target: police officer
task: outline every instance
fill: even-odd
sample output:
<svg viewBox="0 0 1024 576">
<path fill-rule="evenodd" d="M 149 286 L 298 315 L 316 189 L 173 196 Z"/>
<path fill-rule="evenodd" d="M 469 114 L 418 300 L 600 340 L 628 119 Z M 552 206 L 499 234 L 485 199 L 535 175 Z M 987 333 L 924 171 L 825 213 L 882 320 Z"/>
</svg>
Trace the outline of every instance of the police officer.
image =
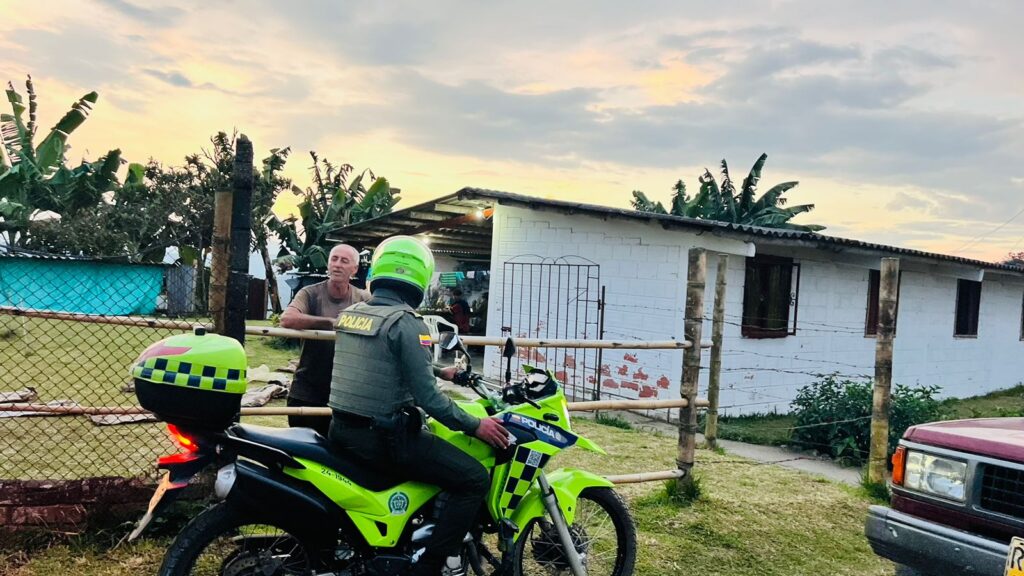
<svg viewBox="0 0 1024 576">
<path fill-rule="evenodd" d="M 423 429 L 417 406 L 447 427 L 473 435 L 499 449 L 508 447 L 508 433 L 495 418 L 478 419 L 462 410 L 437 389 L 435 375 L 451 381 L 456 375 L 456 368 L 432 368 L 431 339 L 426 324 L 412 310 L 420 304 L 435 269 L 431 250 L 416 238 L 395 235 L 380 244 L 372 257 L 370 272 L 371 299 L 348 308 L 339 317 L 329 405 L 334 412 L 328 436 L 334 448 L 365 460 L 367 465 L 390 474 L 439 486 L 448 496 L 426 550 L 413 569 L 413 574 L 438 575 L 447 557 L 459 555 L 463 537 L 470 529 L 489 487 L 489 476 L 483 465 L 458 448 Z"/>
</svg>

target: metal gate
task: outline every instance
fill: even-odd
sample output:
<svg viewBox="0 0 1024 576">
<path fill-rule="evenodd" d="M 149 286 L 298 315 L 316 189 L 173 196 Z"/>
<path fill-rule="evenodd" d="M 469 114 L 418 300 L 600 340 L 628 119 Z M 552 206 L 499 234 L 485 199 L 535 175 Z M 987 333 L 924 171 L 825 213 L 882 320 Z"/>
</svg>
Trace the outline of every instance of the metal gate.
<svg viewBox="0 0 1024 576">
<path fill-rule="evenodd" d="M 571 255 L 552 259 L 535 256 L 518 256 L 507 261 L 504 265 L 502 297 L 502 334 L 519 338 L 562 339 L 601 339 L 603 308 L 600 284 L 600 266 L 592 261 Z M 534 349 L 520 349 L 514 363 L 517 371 L 523 363 L 551 369 L 564 384 L 567 396 L 573 399 L 596 399 L 599 393 L 598 374 L 602 351 L 595 349 L 571 348 L 538 348 Z"/>
</svg>

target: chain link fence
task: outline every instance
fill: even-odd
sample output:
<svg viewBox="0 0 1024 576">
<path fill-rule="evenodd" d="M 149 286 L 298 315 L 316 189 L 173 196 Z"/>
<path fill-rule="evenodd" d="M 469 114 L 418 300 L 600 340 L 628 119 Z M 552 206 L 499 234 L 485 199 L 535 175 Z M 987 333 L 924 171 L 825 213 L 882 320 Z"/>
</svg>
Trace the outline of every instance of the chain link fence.
<svg viewBox="0 0 1024 576">
<path fill-rule="evenodd" d="M 139 353 L 154 341 L 182 332 L 186 323 L 209 323 L 203 277 L 194 268 L 156 264 L 128 264 L 70 258 L 0 255 L 0 439 L 0 480 L 69 480 L 98 477 L 130 477 L 154 475 L 155 457 L 172 449 L 165 427 L 146 414 L 67 415 L 43 412 L 44 407 L 97 407 L 119 409 L 139 407 L 127 370 Z"/>
</svg>

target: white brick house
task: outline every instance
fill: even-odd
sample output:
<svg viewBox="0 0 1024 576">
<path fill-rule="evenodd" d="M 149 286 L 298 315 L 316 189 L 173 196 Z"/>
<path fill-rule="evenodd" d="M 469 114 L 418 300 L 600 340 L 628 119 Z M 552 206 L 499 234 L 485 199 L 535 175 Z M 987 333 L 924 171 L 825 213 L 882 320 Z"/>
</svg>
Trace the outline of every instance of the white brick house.
<svg viewBox="0 0 1024 576">
<path fill-rule="evenodd" d="M 1012 386 L 1024 380 L 1024 343 L 1022 339 L 1023 270 L 1006 266 L 814 234 L 735 226 L 465 188 L 456 194 L 341 230 L 339 239 L 369 247 L 397 232 L 423 234 L 451 267 L 462 261 L 489 262 L 490 278 L 486 332 L 489 336 L 599 337 L 617 340 L 682 340 L 688 249 L 702 246 L 708 253 L 705 339 L 709 339 L 718 253 L 730 254 L 725 315 L 721 404 L 726 414 L 787 410 L 798 388 L 829 372 L 852 377 L 873 375 L 876 311 L 878 272 L 881 257 L 900 257 L 901 276 L 893 379 L 896 384 L 942 386 L 942 395 L 967 396 Z M 578 395 L 677 398 L 683 354 L 676 350 L 602 351 L 566 350 L 522 352 L 517 360 L 546 365 L 560 373 Z M 499 375 L 497 350 L 487 350 L 485 367 L 493 375 Z"/>
</svg>

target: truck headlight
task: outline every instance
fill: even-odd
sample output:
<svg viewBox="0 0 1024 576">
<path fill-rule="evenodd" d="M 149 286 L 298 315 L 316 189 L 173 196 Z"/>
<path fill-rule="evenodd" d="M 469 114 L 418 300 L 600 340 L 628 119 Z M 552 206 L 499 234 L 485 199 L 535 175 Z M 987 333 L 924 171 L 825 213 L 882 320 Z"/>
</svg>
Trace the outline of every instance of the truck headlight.
<svg viewBox="0 0 1024 576">
<path fill-rule="evenodd" d="M 908 450 L 906 457 L 906 466 L 903 486 L 909 489 L 957 501 L 964 501 L 967 465 L 963 462 L 920 452 Z"/>
</svg>

